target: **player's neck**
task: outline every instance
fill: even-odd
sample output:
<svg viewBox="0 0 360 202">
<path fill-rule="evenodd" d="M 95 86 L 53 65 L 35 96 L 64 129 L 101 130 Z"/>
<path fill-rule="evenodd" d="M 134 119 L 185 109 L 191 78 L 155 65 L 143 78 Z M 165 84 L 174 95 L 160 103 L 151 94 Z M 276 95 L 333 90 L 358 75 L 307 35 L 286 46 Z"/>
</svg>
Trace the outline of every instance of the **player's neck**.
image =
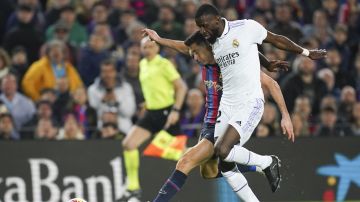
<svg viewBox="0 0 360 202">
<path fill-rule="evenodd" d="M 219 28 L 219 32 L 217 32 L 221 35 L 217 37 L 220 37 L 224 31 L 225 27 L 225 21 L 226 20 L 222 19 L 219 21 L 221 22 L 221 26 Z"/>
</svg>

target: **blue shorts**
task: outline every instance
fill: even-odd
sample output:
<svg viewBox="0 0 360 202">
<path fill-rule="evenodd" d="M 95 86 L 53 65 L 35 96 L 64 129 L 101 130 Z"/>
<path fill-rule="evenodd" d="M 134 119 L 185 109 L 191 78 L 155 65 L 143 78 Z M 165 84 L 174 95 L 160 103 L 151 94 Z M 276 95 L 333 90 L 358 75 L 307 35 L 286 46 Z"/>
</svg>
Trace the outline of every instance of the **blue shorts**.
<svg viewBox="0 0 360 202">
<path fill-rule="evenodd" d="M 199 141 L 200 141 L 204 138 L 208 140 L 214 144 L 215 142 L 214 136 L 215 128 L 215 124 L 205 123 L 202 126 L 201 133 L 200 131 Z"/>
</svg>

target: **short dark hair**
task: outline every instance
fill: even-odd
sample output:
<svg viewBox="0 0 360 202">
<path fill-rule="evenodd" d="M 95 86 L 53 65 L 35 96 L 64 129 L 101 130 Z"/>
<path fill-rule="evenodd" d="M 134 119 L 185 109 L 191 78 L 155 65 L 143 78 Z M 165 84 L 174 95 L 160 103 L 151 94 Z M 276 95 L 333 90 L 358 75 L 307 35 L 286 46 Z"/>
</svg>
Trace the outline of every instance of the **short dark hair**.
<svg viewBox="0 0 360 202">
<path fill-rule="evenodd" d="M 185 45 L 189 47 L 190 46 L 195 43 L 195 44 L 200 45 L 207 46 L 208 44 L 207 40 L 205 38 L 200 32 L 201 31 L 197 31 L 195 32 L 188 37 L 186 39 L 184 42 Z"/>
<path fill-rule="evenodd" d="M 205 15 L 209 15 L 220 16 L 220 13 L 216 7 L 210 4 L 202 4 L 198 9 L 196 12 L 195 17 L 196 19 L 201 17 Z"/>
<path fill-rule="evenodd" d="M 107 58 L 101 61 L 101 66 L 106 65 L 112 65 L 116 70 L 116 61 L 112 58 Z"/>
</svg>

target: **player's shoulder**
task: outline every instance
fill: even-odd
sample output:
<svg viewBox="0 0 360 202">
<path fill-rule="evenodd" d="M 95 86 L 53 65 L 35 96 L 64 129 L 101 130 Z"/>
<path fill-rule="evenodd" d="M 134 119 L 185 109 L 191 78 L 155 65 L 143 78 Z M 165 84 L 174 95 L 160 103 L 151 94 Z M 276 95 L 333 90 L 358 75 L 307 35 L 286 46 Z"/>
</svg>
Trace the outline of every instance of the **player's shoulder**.
<svg viewBox="0 0 360 202">
<path fill-rule="evenodd" d="M 229 21 L 228 20 L 229 28 L 232 29 L 243 26 L 245 24 L 245 20 L 243 19 L 239 20 Z"/>
<path fill-rule="evenodd" d="M 257 22 L 251 19 L 240 19 L 242 20 L 229 21 L 229 29 L 232 30 L 240 29 L 244 29 L 254 26 Z"/>
</svg>

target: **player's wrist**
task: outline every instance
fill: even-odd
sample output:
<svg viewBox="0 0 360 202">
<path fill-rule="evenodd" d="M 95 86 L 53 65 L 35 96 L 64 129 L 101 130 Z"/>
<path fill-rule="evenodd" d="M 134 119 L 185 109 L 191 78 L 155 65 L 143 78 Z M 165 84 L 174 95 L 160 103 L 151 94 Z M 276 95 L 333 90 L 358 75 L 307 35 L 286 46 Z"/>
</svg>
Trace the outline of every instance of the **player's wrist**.
<svg viewBox="0 0 360 202">
<path fill-rule="evenodd" d="M 174 106 L 173 108 L 172 106 L 172 112 L 178 112 L 179 113 L 180 112 L 180 108 Z"/>
<path fill-rule="evenodd" d="M 303 49 L 303 50 L 301 54 L 304 56 L 308 57 L 310 55 L 310 51 L 308 49 L 304 48 Z"/>
</svg>

